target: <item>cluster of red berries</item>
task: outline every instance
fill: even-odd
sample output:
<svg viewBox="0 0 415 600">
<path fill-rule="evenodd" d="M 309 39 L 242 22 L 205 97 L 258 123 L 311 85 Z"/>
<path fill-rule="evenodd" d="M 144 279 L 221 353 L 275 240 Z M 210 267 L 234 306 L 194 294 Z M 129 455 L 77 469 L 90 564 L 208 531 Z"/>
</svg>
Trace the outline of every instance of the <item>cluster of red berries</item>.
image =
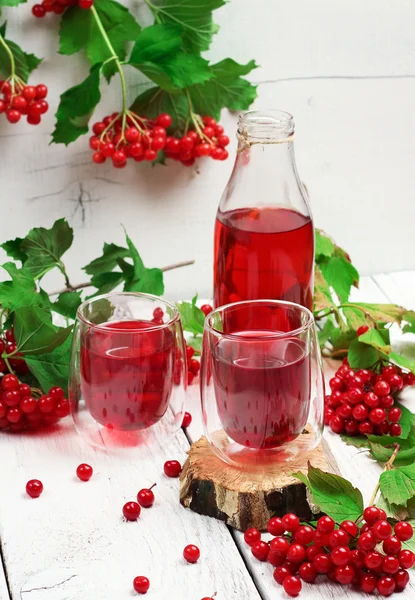
<svg viewBox="0 0 415 600">
<path fill-rule="evenodd" d="M 129 158 L 137 162 L 148 161 L 154 161 L 157 157 L 159 151 L 165 147 L 167 135 L 166 130 L 172 123 L 171 116 L 165 113 L 161 114 L 155 119 L 146 119 L 130 111 L 124 118 L 123 113 L 114 113 L 105 117 L 102 121 L 96 122 L 93 126 L 93 135 L 90 139 L 90 147 L 94 152 L 92 159 L 95 164 L 103 164 L 107 158 L 111 158 L 114 168 L 124 168 Z"/>
<path fill-rule="evenodd" d="M 202 126 L 195 130 L 190 130 L 183 136 L 179 138 L 170 136 L 166 139 L 165 150 L 166 157 L 180 162 L 186 166 L 192 166 L 196 158 L 209 156 L 215 160 L 226 160 L 229 154 L 226 148 L 230 141 L 228 136 L 224 135 L 224 129 L 213 117 L 205 116 L 202 119 Z"/>
<path fill-rule="evenodd" d="M 37 399 L 32 396 L 32 391 L 29 385 L 24 383 L 20 383 L 16 375 L 12 374 L 8 374 L 3 376 L 1 380 L 0 401 L 0 429 L 8 429 L 14 432 L 18 432 L 27 429 L 35 429 L 43 425 L 50 425 L 55 423 L 60 419 L 69 415 L 70 411 L 69 401 L 64 396 L 64 390 L 57 386 L 52 387 L 49 391 L 47 395 L 42 395 Z"/>
<path fill-rule="evenodd" d="M 25 375 L 29 370 L 27 364 L 22 357 L 21 353 L 17 352 L 17 347 L 14 336 L 13 329 L 4 331 L 4 337 L 0 337 L 0 373 L 6 374 L 9 373 L 9 369 L 5 361 L 1 356 L 6 355 L 8 360 L 8 363 L 14 372 L 20 375 Z"/>
<path fill-rule="evenodd" d="M 26 116 L 27 122 L 32 125 L 38 125 L 41 121 L 41 116 L 47 112 L 49 105 L 45 99 L 48 92 L 47 85 L 41 84 L 36 86 L 26 85 L 22 82 L 7 80 L 0 80 L 0 113 L 5 113 L 7 120 L 13 124 L 19 122 L 22 115 Z"/>
<path fill-rule="evenodd" d="M 262 540 L 260 532 L 252 527 L 244 533 L 245 542 L 251 547 L 252 554 L 259 560 L 269 562 L 274 568 L 274 578 L 277 583 L 282 584 L 286 593 L 294 598 L 300 593 L 302 586 L 301 580 L 313 584 L 319 575 L 325 575 L 329 580 L 345 585 L 352 584 L 367 594 L 376 591 L 385 596 L 389 596 L 395 591 L 402 591 L 409 582 L 409 575 L 407 571 L 415 565 L 415 556 L 413 552 L 402 548 L 402 543 L 410 540 L 414 532 L 410 523 L 403 521 L 396 523 L 393 529 L 386 519 L 386 513 L 377 507 L 371 506 L 364 510 L 363 517 L 366 523 L 359 527 L 355 522 L 348 520 L 342 522 L 337 528 L 334 520 L 328 516 L 323 516 L 318 520 L 316 530 L 309 525 L 301 524 L 297 516 L 290 513 L 281 518 L 273 516 L 268 523 L 268 531 L 274 538 L 268 543 Z M 378 547 L 381 543 L 383 552 Z"/>
<path fill-rule="evenodd" d="M 72 6 L 78 5 L 81 9 L 90 9 L 93 5 L 93 0 L 42 0 L 41 4 L 35 4 L 32 8 L 32 14 L 37 18 L 43 18 L 48 13 L 52 13 L 60 15 L 68 8 Z"/>
<path fill-rule="evenodd" d="M 346 358 L 329 383 L 331 390 L 331 394 L 325 397 L 325 409 L 324 422 L 337 434 L 345 433 L 350 436 L 369 435 L 367 434 L 400 436 L 402 432 L 399 422 L 401 418 L 401 409 L 395 405 L 395 396 L 406 386 L 415 385 L 415 376 L 411 373 L 406 373 L 394 365 L 386 365 L 379 374 L 367 369 L 352 370 Z"/>
</svg>

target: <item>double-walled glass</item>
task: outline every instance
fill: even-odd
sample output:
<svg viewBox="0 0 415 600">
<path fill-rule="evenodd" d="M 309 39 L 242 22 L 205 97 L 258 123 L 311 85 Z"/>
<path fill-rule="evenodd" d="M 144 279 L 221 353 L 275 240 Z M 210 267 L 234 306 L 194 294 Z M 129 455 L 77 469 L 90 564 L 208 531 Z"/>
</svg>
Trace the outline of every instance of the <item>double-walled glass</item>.
<svg viewBox="0 0 415 600">
<path fill-rule="evenodd" d="M 201 395 L 205 434 L 217 455 L 231 465 L 250 468 L 276 468 L 315 447 L 321 439 L 323 424 L 324 385 L 320 352 L 312 313 L 304 307 L 290 302 L 266 300 L 233 303 L 216 309 L 205 318 L 201 371 Z"/>
<path fill-rule="evenodd" d="M 142 444 L 149 440 L 149 433 L 163 436 L 176 432 L 182 423 L 187 380 L 184 339 L 178 310 L 175 306 L 155 296 L 137 293 L 113 293 L 88 300 L 79 307 L 75 327 L 71 361 L 70 398 L 72 414 L 78 431 L 94 445 L 106 447 L 129 447 Z"/>
</svg>

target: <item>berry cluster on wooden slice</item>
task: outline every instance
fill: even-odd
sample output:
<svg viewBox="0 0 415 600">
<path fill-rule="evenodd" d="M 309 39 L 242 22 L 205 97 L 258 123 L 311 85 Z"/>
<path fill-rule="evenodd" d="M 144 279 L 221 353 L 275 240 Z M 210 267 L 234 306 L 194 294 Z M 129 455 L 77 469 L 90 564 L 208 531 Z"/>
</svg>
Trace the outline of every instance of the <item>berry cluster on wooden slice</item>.
<svg viewBox="0 0 415 600">
<path fill-rule="evenodd" d="M 125 168 L 129 159 L 138 162 L 146 161 L 153 162 L 158 158 L 159 152 L 163 150 L 166 157 L 178 161 L 187 166 L 191 166 L 198 157 L 209 156 L 217 160 L 224 160 L 229 156 L 225 146 L 229 144 L 229 139 L 223 132 L 223 127 L 217 124 L 213 117 L 203 117 L 202 127 L 198 126 L 198 130 L 190 130 L 182 137 L 167 136 L 167 130 L 172 124 L 172 117 L 166 113 L 159 114 L 155 119 L 149 119 L 129 111 L 125 113 L 114 113 L 95 123 L 92 129 L 94 134 L 90 139 L 90 146 L 93 151 L 92 161 L 97 164 L 103 164 L 109 158 L 115 168 Z"/>
<path fill-rule="evenodd" d="M 17 77 L 15 77 L 0 81 L 0 113 L 4 113 L 8 121 L 13 124 L 19 122 L 22 116 L 25 116 L 28 123 L 32 125 L 36 125 L 40 124 L 42 115 L 46 113 L 49 107 L 48 103 L 45 99 L 49 90 L 46 85 L 42 84 L 35 86 L 27 85 Z"/>
<path fill-rule="evenodd" d="M 273 576 L 276 582 L 282 585 L 289 596 L 295 597 L 301 592 L 302 582 L 314 583 L 320 575 L 326 577 L 331 581 L 344 585 L 352 584 L 363 592 L 371 593 L 377 590 L 381 595 L 388 596 L 394 592 L 403 590 L 409 582 L 409 575 L 407 571 L 415 565 L 415 555 L 411 550 L 403 548 L 403 544 L 412 538 L 413 532 L 411 524 L 405 521 L 397 522 L 394 527 L 386 520 L 386 512 L 374 506 L 364 509 L 363 518 L 366 523 L 359 525 L 353 521 L 343 521 L 338 526 L 330 516 L 324 516 L 319 519 L 315 528 L 306 524 L 301 524 L 297 516 L 290 513 L 281 518 L 275 517 L 271 518 L 268 524 L 268 531 L 273 537 L 270 542 L 262 541 L 260 532 L 252 527 L 244 533 L 245 542 L 250 546 L 253 556 L 261 561 L 267 561 L 275 568 Z"/>
<path fill-rule="evenodd" d="M 403 431 L 399 423 L 401 416 L 401 409 L 395 405 L 397 394 L 406 386 L 415 385 L 415 375 L 405 372 L 395 365 L 386 365 L 378 372 L 366 369 L 352 370 L 346 359 L 329 382 L 331 393 L 325 397 L 325 412 L 324 416 L 325 424 L 329 426 L 333 432 L 340 434 L 344 433 L 351 436 L 362 436 L 370 434 L 400 436 Z"/>
<path fill-rule="evenodd" d="M 53 13 L 59 15 L 63 14 L 66 9 L 72 6 L 78 5 L 81 9 L 89 9 L 93 6 L 94 0 L 42 0 L 42 2 L 33 5 L 32 10 L 32 14 L 37 18 L 41 18 L 45 17 L 47 13 Z"/>
</svg>

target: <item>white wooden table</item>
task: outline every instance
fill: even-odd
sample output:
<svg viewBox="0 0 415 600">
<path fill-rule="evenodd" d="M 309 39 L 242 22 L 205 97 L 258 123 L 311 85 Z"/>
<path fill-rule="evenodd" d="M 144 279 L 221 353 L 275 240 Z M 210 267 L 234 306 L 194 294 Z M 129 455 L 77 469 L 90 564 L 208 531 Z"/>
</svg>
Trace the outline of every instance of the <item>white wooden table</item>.
<svg viewBox="0 0 415 600">
<path fill-rule="evenodd" d="M 135 596 L 131 583 L 136 575 L 145 575 L 151 580 L 151 587 L 145 598 L 152 600 L 200 600 L 217 592 L 216 600 L 271 600 L 288 598 L 282 588 L 272 580 L 272 567 L 253 558 L 240 533 L 211 518 L 197 515 L 179 505 L 179 481 L 163 475 L 163 463 L 169 459 L 185 460 L 189 442 L 201 436 L 198 385 L 192 385 L 190 390 L 187 408 L 194 418 L 186 436 L 181 430 L 173 440 L 160 440 L 152 447 L 141 451 L 134 461 L 91 449 L 74 430 L 70 418 L 66 419 L 59 433 L 44 435 L 0 435 L 0 534 L 1 550 L 0 573 L 0 600 L 126 600 Z M 415 310 L 415 272 L 364 277 L 354 298 L 369 302 L 396 302 Z M 344 445 L 339 437 L 327 432 L 326 438 L 342 474 L 360 488 L 367 502 L 375 486 L 380 472 L 380 466 L 358 449 Z M 143 509 L 138 522 L 124 522 L 121 513 L 122 505 L 129 500 L 134 500 L 139 489 L 155 483 L 156 502 L 151 509 Z M 362 599 L 363 595 L 349 588 L 322 583 L 314 585 L 303 584 L 302 599 L 327 599 L 339 594 L 346 599 Z M 44 484 L 44 491 L 39 500 L 32 500 L 25 493 L 25 483 L 32 478 L 40 478 Z M 183 548 L 191 542 L 202 550 L 198 564 L 188 565 L 182 557 Z M 87 484 L 75 478 L 76 467 L 81 461 L 93 465 L 94 475 Z M 414 579 L 400 598 L 406 600 L 415 597 Z"/>
</svg>

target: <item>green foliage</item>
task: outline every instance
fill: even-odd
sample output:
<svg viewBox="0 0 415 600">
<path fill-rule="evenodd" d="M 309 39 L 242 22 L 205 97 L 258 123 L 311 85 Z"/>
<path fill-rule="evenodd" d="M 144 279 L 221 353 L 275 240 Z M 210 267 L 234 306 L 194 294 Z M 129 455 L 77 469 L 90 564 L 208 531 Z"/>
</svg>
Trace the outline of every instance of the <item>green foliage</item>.
<svg viewBox="0 0 415 600">
<path fill-rule="evenodd" d="M 63 265 L 60 259 L 65 252 L 69 249 L 73 241 L 73 230 L 68 224 L 65 219 L 59 219 L 49 230 L 42 227 L 32 229 L 23 241 L 20 247 L 27 257 L 24 262 L 24 266 L 32 275 L 34 279 L 40 279 L 49 271 L 57 266 L 63 273 Z"/>
<path fill-rule="evenodd" d="M 180 315 L 182 323 L 183 329 L 191 333 L 195 336 L 203 334 L 204 328 L 204 324 L 205 316 L 203 312 L 198 308 L 196 304 L 198 296 L 197 295 L 192 298 L 191 303 L 187 302 L 181 302 L 177 303 L 177 305 Z"/>
<path fill-rule="evenodd" d="M 42 60 L 34 55 L 25 52 L 13 41 L 6 39 L 6 22 L 0 28 L 0 35 L 4 40 L 13 56 L 15 64 L 15 74 L 25 82 L 27 82 L 32 71 L 38 67 Z M 10 57 L 4 46 L 0 44 L 0 75 L 7 77 L 12 73 Z M 1 0 L 0 5 L 15 6 L 20 2 L 16 2 L 13 4 L 9 4 Z M 7 0 L 11 2 L 15 0 Z"/>
</svg>

